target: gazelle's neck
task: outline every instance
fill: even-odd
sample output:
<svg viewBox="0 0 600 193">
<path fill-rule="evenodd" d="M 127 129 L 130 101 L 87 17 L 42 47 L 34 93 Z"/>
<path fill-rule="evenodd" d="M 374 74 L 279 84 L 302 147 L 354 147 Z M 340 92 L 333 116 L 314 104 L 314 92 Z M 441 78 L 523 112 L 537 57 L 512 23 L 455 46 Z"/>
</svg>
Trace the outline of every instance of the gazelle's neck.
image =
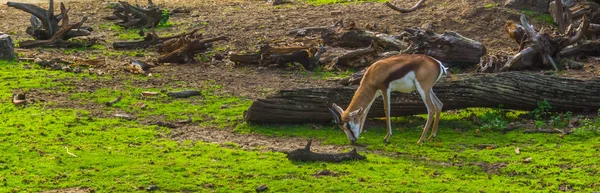
<svg viewBox="0 0 600 193">
<path fill-rule="evenodd" d="M 348 113 L 358 110 L 362 107 L 362 108 L 366 110 L 369 104 L 372 102 L 376 95 L 377 91 L 377 89 L 371 86 L 368 86 L 361 84 L 358 89 L 355 93 L 353 97 L 351 102 L 344 112 L 342 116 L 343 117 L 348 115 Z"/>
</svg>

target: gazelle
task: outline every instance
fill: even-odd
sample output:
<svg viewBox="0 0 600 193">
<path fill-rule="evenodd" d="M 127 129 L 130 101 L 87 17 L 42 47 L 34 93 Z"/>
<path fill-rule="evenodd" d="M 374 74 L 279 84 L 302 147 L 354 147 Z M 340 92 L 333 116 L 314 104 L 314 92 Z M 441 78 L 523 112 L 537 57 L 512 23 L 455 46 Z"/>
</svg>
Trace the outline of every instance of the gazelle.
<svg viewBox="0 0 600 193">
<path fill-rule="evenodd" d="M 407 93 L 417 90 L 425 104 L 428 111 L 428 117 L 421 136 L 417 143 L 420 144 L 424 140 L 425 136 L 433 121 L 433 128 L 430 136 L 428 140 L 436 136 L 437 129 L 443 104 L 435 95 L 432 88 L 437 81 L 441 78 L 442 74 L 447 74 L 446 69 L 441 62 L 427 55 L 413 54 L 401 54 L 385 59 L 376 62 L 369 67 L 364 74 L 359 86 L 346 110 L 333 103 L 329 109 L 338 125 L 346 134 L 349 140 L 353 143 L 358 139 L 359 134 L 363 132 L 363 127 L 367 117 L 368 112 L 372 104 L 377 97 L 383 96 L 384 107 L 387 120 L 387 134 L 384 139 L 386 143 L 392 134 L 392 129 L 390 117 L 390 95 L 392 91 Z"/>
</svg>

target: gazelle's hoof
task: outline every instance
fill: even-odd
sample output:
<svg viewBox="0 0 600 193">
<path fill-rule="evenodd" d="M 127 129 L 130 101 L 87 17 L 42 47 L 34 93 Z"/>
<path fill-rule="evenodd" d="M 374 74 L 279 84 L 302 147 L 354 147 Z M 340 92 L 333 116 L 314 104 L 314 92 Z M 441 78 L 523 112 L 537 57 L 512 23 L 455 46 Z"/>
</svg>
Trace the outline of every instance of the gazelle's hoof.
<svg viewBox="0 0 600 193">
<path fill-rule="evenodd" d="M 427 138 L 427 141 L 432 141 L 430 140 L 436 137 L 432 135 L 431 135 Z"/>
</svg>

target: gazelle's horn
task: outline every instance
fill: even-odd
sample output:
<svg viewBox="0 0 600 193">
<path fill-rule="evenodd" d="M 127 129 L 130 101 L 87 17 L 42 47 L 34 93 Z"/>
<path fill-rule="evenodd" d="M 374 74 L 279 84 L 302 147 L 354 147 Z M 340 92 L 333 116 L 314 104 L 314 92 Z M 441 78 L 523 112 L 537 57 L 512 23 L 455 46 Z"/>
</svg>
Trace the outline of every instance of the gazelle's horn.
<svg viewBox="0 0 600 193">
<path fill-rule="evenodd" d="M 330 107 L 326 108 L 328 109 L 334 118 L 335 122 L 337 123 L 335 124 L 340 124 L 341 120 L 340 121 L 341 117 L 340 119 L 341 114 L 340 116 L 335 110 Z"/>
</svg>

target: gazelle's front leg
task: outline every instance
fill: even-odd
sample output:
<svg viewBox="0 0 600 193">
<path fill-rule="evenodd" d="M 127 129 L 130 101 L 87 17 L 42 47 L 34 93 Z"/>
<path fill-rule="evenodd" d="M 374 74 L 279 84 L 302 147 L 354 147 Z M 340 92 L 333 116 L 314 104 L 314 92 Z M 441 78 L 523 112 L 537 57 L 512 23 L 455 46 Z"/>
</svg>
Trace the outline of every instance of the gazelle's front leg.
<svg viewBox="0 0 600 193">
<path fill-rule="evenodd" d="M 392 129 L 390 115 L 391 114 L 390 109 L 390 91 L 385 91 L 383 95 L 384 109 L 386 116 L 387 130 L 387 134 L 384 139 L 385 142 L 387 143 L 392 134 Z"/>
<path fill-rule="evenodd" d="M 425 139 L 426 134 L 430 127 L 432 123 L 431 119 L 434 118 L 434 105 L 431 99 L 430 94 L 431 89 L 424 90 L 418 83 L 416 83 L 417 89 L 422 98 L 423 102 L 424 102 L 428 112 L 427 120 L 422 132 L 422 134 L 417 144 L 421 144 Z"/>
</svg>

